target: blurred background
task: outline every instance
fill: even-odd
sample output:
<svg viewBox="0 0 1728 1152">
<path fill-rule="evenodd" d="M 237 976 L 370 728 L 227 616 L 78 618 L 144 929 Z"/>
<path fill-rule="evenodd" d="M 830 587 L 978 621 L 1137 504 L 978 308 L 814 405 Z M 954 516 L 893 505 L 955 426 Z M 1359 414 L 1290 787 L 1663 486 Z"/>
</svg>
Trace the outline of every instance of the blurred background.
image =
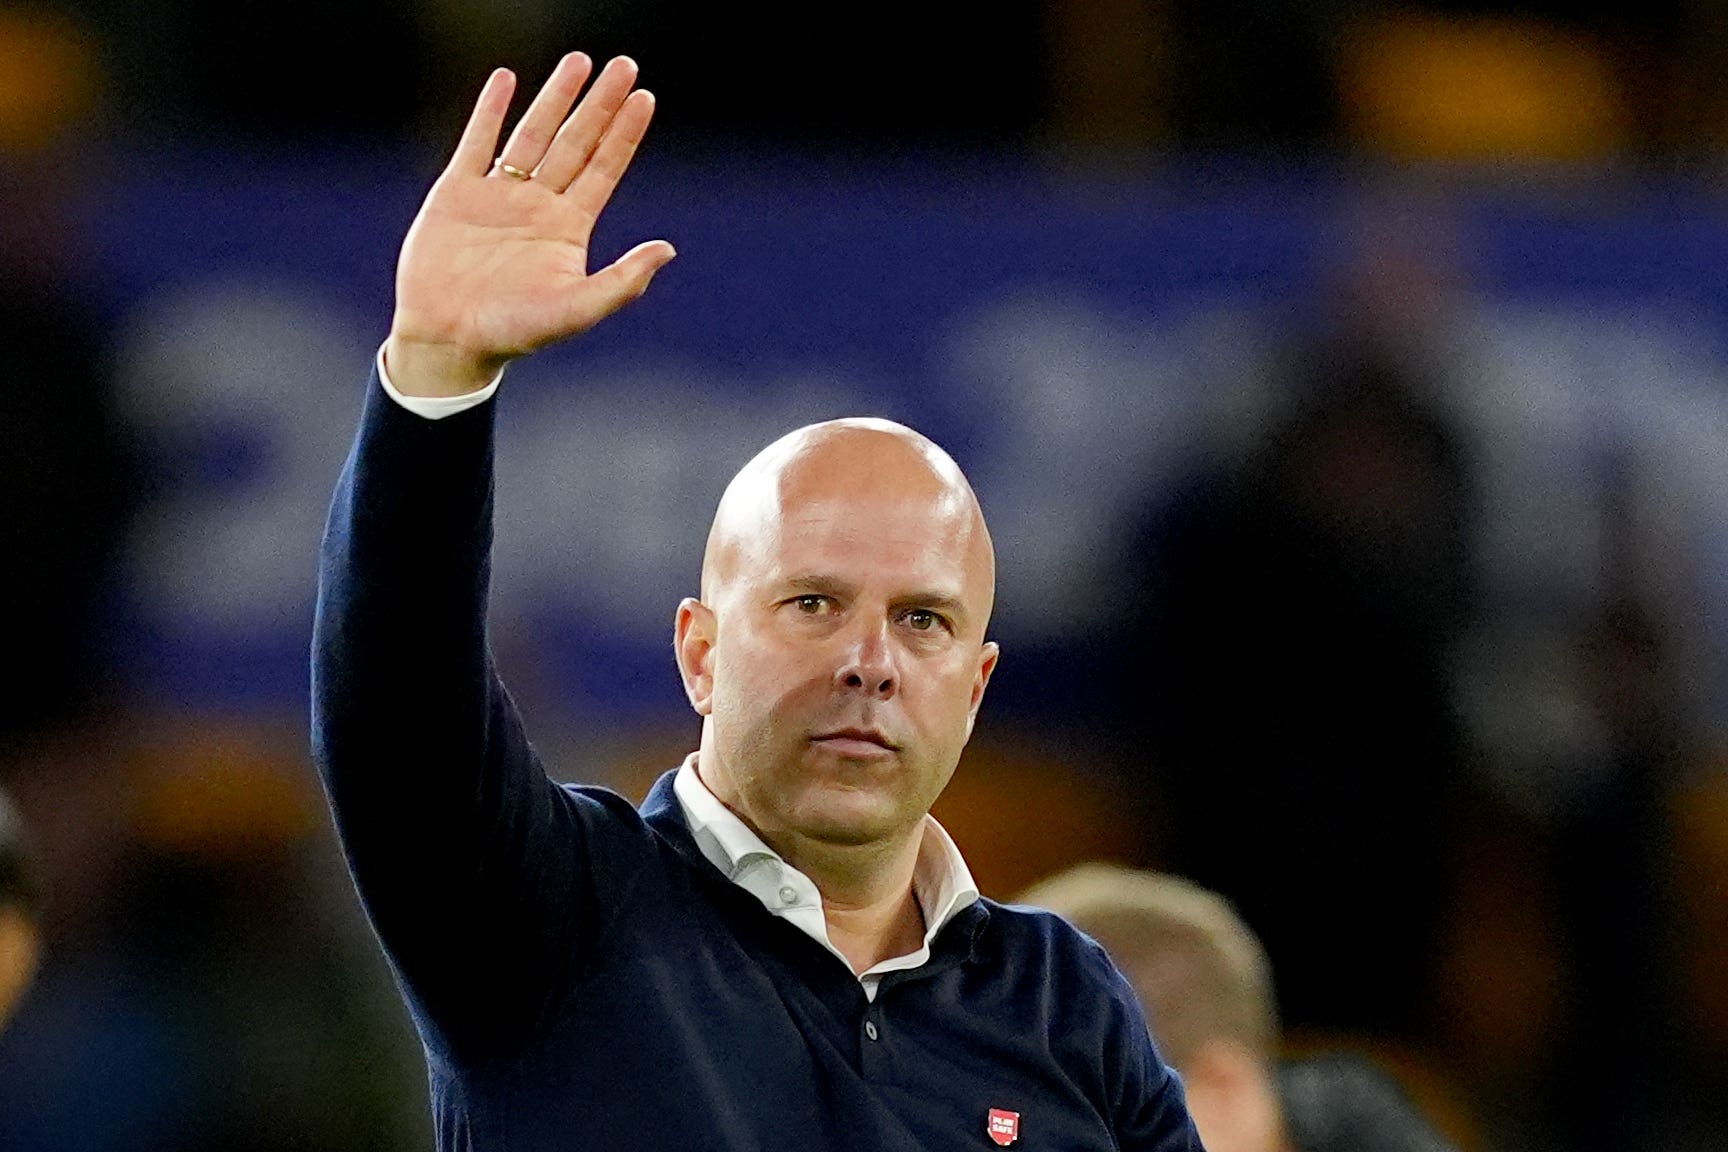
<svg viewBox="0 0 1728 1152">
<path fill-rule="evenodd" d="M 563 49 L 635 55 L 662 111 L 600 232 L 598 258 L 663 235 L 682 253 L 644 301 L 583 341 L 512 368 L 503 404 L 494 648 L 551 766 L 638 795 L 696 741 L 670 657 L 672 607 L 695 587 L 706 524 L 725 479 L 762 444 L 803 421 L 856 412 L 902 418 L 949 446 L 978 486 L 999 546 L 1002 661 L 975 741 L 939 811 L 994 897 L 1094 857 L 1177 870 L 1225 893 L 1269 946 L 1291 1046 L 1348 1044 L 1391 1067 L 1466 1150 L 1724 1149 L 1728 1138 L 1728 4 L 1095 0 L 847 7 L 674 5 L 663 0 L 313 0 L 295 5 L 87 0 L 0 8 L 0 478 L 8 688 L 0 697 L 0 782 L 24 817 L 47 891 L 42 971 L 0 1042 L 0 1150 L 417 1149 L 430 1146 L 422 1055 L 348 884 L 306 751 L 307 648 L 321 520 L 389 314 L 395 249 L 491 65 L 512 65 L 531 92 Z"/>
</svg>

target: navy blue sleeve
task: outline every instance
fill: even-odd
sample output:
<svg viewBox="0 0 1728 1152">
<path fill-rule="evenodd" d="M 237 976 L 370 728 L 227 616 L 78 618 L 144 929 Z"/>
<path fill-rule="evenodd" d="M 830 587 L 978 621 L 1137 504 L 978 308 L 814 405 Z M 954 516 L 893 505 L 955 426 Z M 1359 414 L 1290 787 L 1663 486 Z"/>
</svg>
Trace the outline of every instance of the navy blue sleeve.
<svg viewBox="0 0 1728 1152">
<path fill-rule="evenodd" d="M 1149 1029 L 1130 985 L 1114 971 L 1122 1027 L 1110 1039 L 1116 1050 L 1111 1063 L 1124 1070 L 1122 1097 L 1114 1102 L 1118 1148 L 1125 1152 L 1205 1152 L 1189 1114 L 1181 1081 L 1157 1053 Z"/>
<path fill-rule="evenodd" d="M 486 633 L 493 493 L 493 401 L 436 422 L 409 413 L 385 394 L 374 370 L 364 404 L 361 425 L 335 494 L 323 543 L 312 657 L 313 749 L 356 886 L 428 1043 L 470 1060 L 507 1048 L 543 1025 L 606 934 L 608 916 L 628 895 L 651 852 L 646 830 L 628 803 L 605 792 L 561 788 L 545 776 L 489 656 Z"/>
</svg>

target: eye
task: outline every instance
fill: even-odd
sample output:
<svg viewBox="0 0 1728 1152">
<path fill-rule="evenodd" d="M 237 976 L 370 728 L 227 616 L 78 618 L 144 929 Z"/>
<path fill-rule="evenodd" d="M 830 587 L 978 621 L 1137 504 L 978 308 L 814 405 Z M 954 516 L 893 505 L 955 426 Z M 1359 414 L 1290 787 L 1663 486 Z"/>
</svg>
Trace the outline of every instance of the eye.
<svg viewBox="0 0 1728 1152">
<path fill-rule="evenodd" d="M 829 601 L 828 597 L 816 594 L 805 594 L 790 601 L 800 612 L 811 615 L 818 614 L 828 607 Z"/>
<path fill-rule="evenodd" d="M 919 631 L 929 631 L 939 626 L 942 622 L 940 617 L 932 611 L 924 609 L 914 609 L 905 614 L 904 620 L 912 629 Z"/>
</svg>

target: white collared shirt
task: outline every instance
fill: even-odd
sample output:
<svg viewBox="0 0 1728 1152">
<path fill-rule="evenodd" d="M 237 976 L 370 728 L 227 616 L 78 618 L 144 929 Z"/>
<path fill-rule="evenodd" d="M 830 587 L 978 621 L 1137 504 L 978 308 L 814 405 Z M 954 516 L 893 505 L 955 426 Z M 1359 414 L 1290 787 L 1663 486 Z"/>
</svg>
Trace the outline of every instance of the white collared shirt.
<svg viewBox="0 0 1728 1152">
<path fill-rule="evenodd" d="M 794 925 L 851 967 L 828 937 L 821 896 L 813 881 L 774 852 L 748 826 L 711 793 L 696 770 L 697 753 L 689 755 L 674 778 L 674 792 L 696 843 L 705 857 L 730 880 L 760 901 L 770 912 Z M 858 976 L 868 1000 L 874 1000 L 881 977 L 888 972 L 918 968 L 930 959 L 932 939 L 954 916 L 980 898 L 977 887 L 956 845 L 934 817 L 926 815 L 924 832 L 913 876 L 913 891 L 923 913 L 926 929 L 923 944 L 916 951 L 880 962 Z"/>
</svg>

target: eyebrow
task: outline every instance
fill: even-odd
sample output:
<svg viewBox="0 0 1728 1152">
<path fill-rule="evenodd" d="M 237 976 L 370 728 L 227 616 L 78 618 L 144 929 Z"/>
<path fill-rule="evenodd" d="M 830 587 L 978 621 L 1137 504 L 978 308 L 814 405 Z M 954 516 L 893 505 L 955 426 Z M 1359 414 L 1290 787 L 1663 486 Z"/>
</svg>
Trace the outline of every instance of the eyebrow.
<svg viewBox="0 0 1728 1152">
<path fill-rule="evenodd" d="M 792 590 L 850 598 L 857 591 L 853 585 L 833 577 L 817 575 L 797 575 L 786 579 L 783 584 Z"/>
<path fill-rule="evenodd" d="M 936 592 L 916 592 L 909 595 L 897 597 L 890 602 L 890 609 L 917 608 L 931 609 L 947 616 L 957 624 L 966 620 L 966 608 L 962 599 L 954 595 Z"/>
<path fill-rule="evenodd" d="M 967 619 L 966 605 L 961 597 L 952 593 L 935 591 L 916 591 L 892 598 L 889 603 L 890 610 L 910 608 L 926 608 L 945 614 L 958 623 Z M 783 586 L 795 591 L 833 596 L 848 599 L 856 595 L 856 586 L 835 577 L 811 574 L 788 577 Z"/>
</svg>

